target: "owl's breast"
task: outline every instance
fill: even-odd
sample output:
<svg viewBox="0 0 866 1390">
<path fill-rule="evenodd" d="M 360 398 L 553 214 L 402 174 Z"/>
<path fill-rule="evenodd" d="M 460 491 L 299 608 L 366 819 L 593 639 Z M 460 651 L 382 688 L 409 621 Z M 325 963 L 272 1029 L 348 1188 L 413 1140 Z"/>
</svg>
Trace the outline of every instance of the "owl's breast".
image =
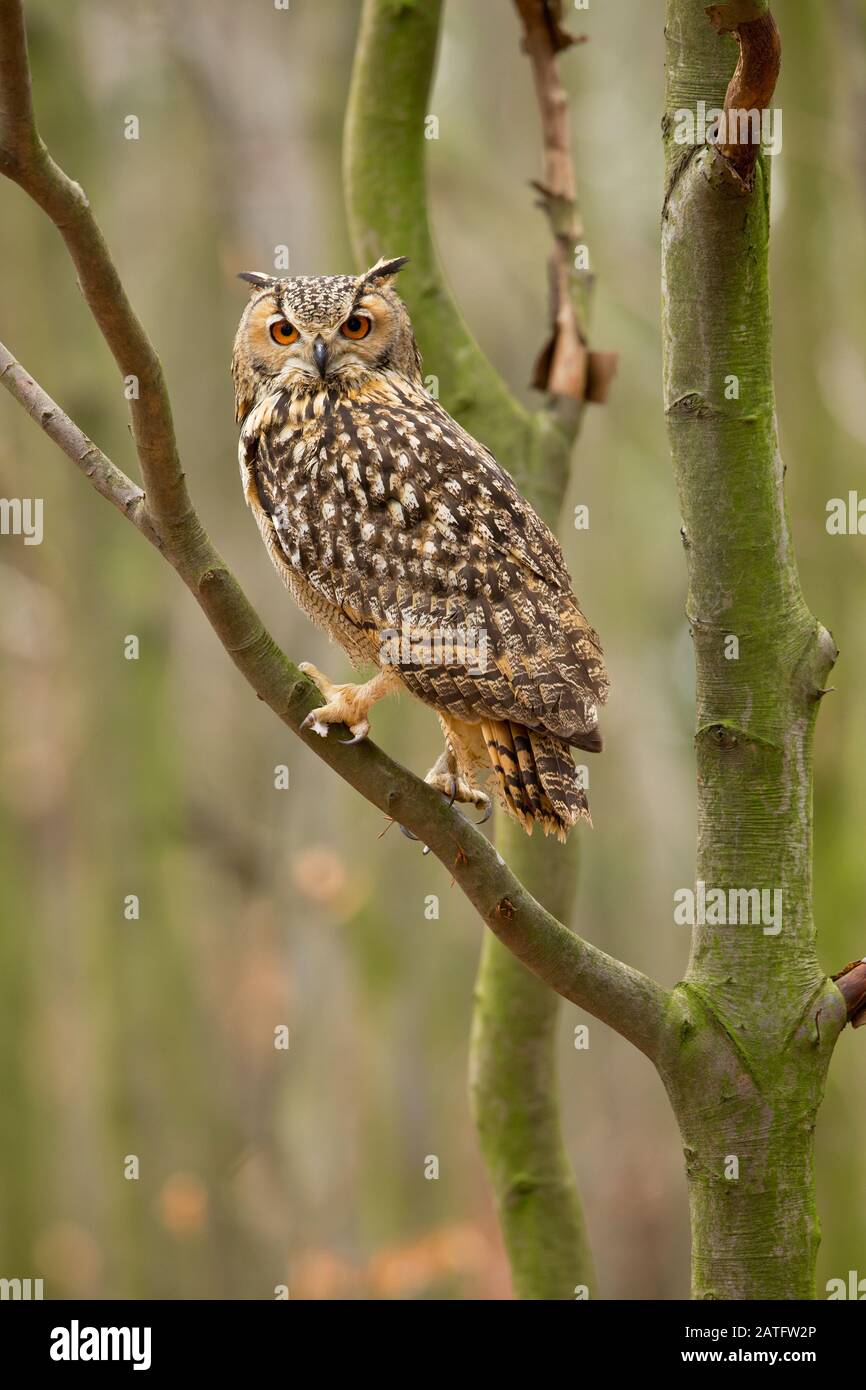
<svg viewBox="0 0 866 1390">
<path fill-rule="evenodd" d="M 448 456 L 449 437 L 437 417 L 386 384 L 377 381 L 363 391 L 324 391 L 301 398 L 275 397 L 261 405 L 244 424 L 249 462 L 248 485 L 290 568 L 360 624 L 375 631 L 408 623 L 426 625 L 448 620 L 453 600 L 458 601 L 465 621 L 470 620 L 483 595 L 496 597 L 504 572 L 489 563 L 484 519 Z"/>
</svg>

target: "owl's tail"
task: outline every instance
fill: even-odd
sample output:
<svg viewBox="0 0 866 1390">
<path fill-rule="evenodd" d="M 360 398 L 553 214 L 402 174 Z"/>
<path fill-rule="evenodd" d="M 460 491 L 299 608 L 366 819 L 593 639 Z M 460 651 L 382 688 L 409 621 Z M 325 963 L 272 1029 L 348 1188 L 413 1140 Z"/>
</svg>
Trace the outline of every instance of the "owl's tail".
<svg viewBox="0 0 866 1390">
<path fill-rule="evenodd" d="M 546 732 L 533 730 L 509 721 L 483 721 L 480 728 L 506 810 L 530 835 L 535 823 L 540 825 L 545 835 L 554 834 L 563 842 L 569 830 L 582 818 L 591 824 L 587 799 L 568 745 L 560 739 Z"/>
</svg>

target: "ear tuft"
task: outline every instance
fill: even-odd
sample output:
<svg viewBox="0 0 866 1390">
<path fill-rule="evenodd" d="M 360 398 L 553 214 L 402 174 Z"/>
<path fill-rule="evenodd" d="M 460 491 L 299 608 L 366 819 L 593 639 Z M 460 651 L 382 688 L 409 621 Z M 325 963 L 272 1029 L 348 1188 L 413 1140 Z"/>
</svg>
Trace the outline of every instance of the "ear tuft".
<svg viewBox="0 0 866 1390">
<path fill-rule="evenodd" d="M 408 257 L 402 256 L 390 259 L 382 258 L 361 276 L 362 283 L 373 280 L 390 281 L 409 261 Z"/>
<path fill-rule="evenodd" d="M 265 287 L 276 283 L 275 277 L 262 272 L 242 272 L 238 274 L 238 278 L 248 282 L 253 286 L 257 288 Z"/>
</svg>

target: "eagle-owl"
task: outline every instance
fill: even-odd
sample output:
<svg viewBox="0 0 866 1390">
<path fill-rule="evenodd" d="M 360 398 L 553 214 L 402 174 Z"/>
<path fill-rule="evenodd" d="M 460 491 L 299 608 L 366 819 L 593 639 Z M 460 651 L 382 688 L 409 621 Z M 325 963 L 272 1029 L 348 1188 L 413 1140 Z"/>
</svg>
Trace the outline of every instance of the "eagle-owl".
<svg viewBox="0 0 866 1390">
<path fill-rule="evenodd" d="M 346 724 L 357 742 L 369 733 L 368 710 L 378 698 L 402 687 L 437 711 L 446 747 L 426 779 L 448 797 L 489 810 L 489 798 L 474 784 L 476 771 L 492 765 L 504 808 L 530 833 L 535 822 L 561 838 L 589 809 L 569 748 L 601 750 L 596 711 L 609 690 L 600 644 L 577 604 L 559 543 L 496 460 L 433 399 L 423 384 L 420 356 L 408 312 L 392 285 L 406 258 L 381 260 L 361 276 L 277 278 L 261 273 L 243 273 L 253 288 L 236 335 L 232 365 L 240 433 L 239 455 L 244 491 L 273 562 L 302 609 L 345 649 L 355 666 L 372 663 L 378 672 L 365 683 L 336 685 L 308 663 L 300 667 L 317 683 L 325 701 L 304 723 L 325 737 L 331 724 Z"/>
</svg>

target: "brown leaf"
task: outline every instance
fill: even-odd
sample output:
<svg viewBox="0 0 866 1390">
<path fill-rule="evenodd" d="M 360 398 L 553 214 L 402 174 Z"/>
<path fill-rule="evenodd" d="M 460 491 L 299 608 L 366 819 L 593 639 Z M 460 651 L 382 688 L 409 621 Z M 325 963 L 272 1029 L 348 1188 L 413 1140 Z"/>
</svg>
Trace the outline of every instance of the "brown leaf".
<svg viewBox="0 0 866 1390">
<path fill-rule="evenodd" d="M 548 388 L 548 380 L 555 342 L 555 334 L 552 334 L 540 351 L 533 366 L 530 382 L 531 387 L 542 392 L 546 392 Z"/>
<path fill-rule="evenodd" d="M 603 404 L 607 401 L 611 384 L 618 370 L 619 354 L 615 352 L 592 351 L 588 354 L 587 365 L 587 373 L 586 398 L 588 402 Z"/>
</svg>

